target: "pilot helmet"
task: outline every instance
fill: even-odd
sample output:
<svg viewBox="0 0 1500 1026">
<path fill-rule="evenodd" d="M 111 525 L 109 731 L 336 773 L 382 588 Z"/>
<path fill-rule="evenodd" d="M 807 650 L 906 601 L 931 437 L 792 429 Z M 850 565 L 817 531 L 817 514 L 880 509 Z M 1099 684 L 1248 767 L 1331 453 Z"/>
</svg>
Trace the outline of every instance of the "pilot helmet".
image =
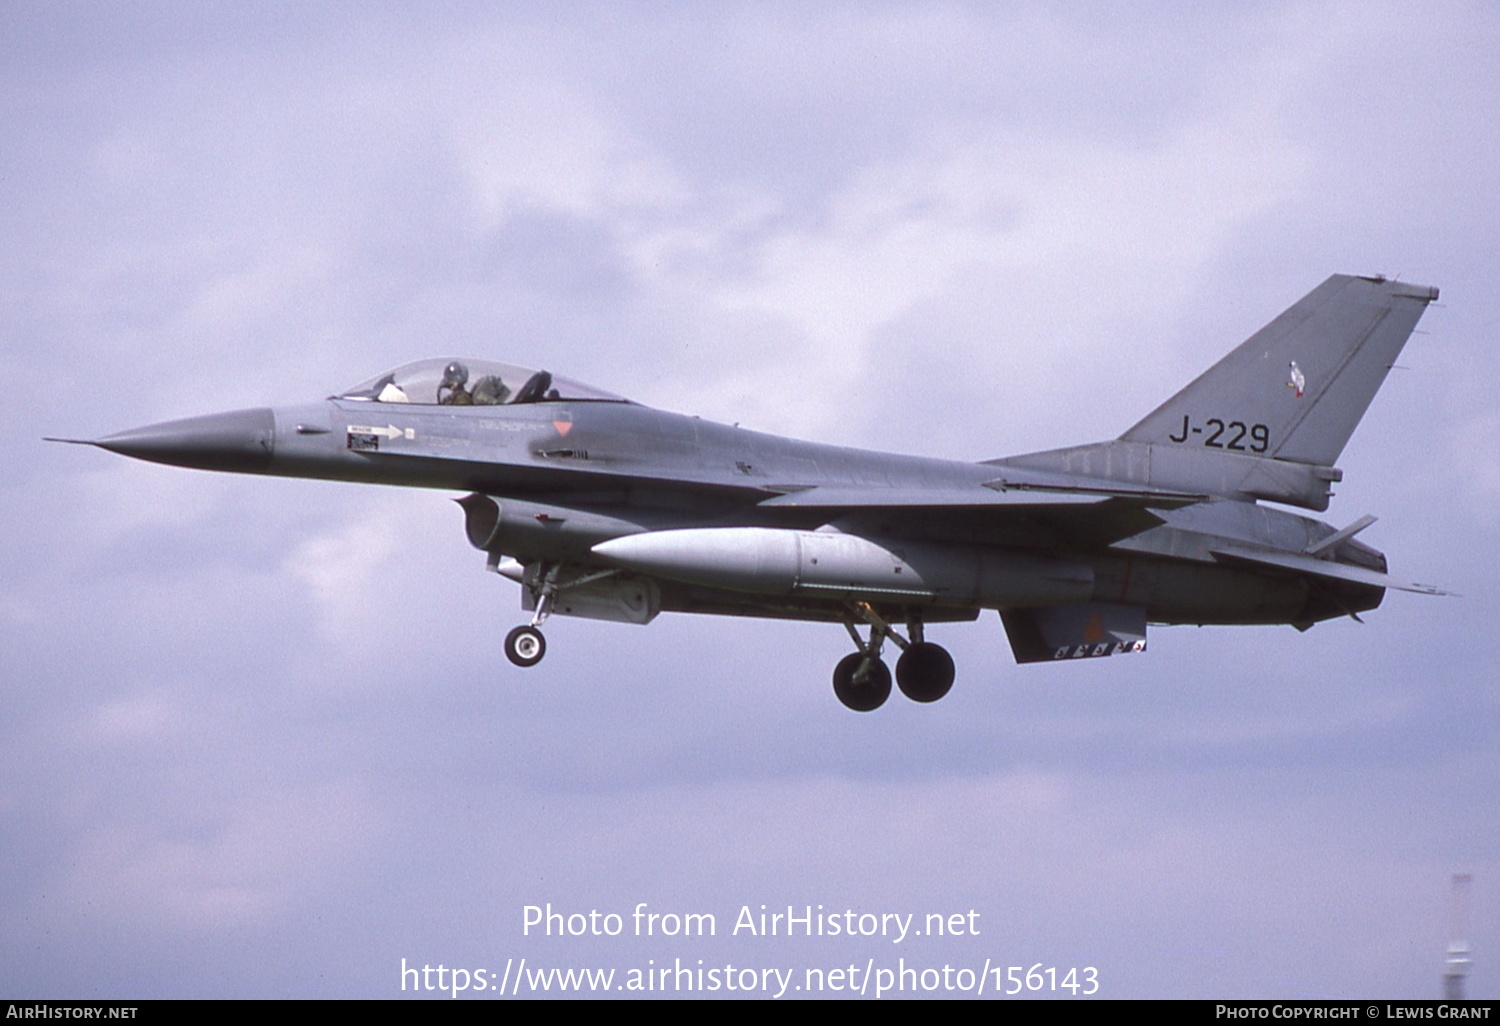
<svg viewBox="0 0 1500 1026">
<path fill-rule="evenodd" d="M 467 382 L 469 375 L 467 367 L 463 364 L 455 361 L 447 365 L 443 373 L 442 386 L 453 387 L 460 387 Z"/>
</svg>

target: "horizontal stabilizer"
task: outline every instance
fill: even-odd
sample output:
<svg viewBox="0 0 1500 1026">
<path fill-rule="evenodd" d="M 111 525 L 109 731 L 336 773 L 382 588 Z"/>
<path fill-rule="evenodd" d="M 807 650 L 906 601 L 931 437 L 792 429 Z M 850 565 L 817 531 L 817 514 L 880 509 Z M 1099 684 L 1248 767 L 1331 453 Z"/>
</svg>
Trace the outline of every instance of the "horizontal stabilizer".
<svg viewBox="0 0 1500 1026">
<path fill-rule="evenodd" d="M 1214 556 L 1224 560 L 1277 568 L 1298 574 L 1303 574 L 1341 581 L 1431 595 L 1445 595 L 1449 593 L 1430 585 L 1407 582 L 1369 568 L 1317 558 L 1304 554 L 1224 546 L 1210 549 Z"/>
<path fill-rule="evenodd" d="M 1100 657 L 1123 653 L 1144 651 L 1146 644 L 1146 610 L 1142 607 L 1090 602 L 1063 605 L 1001 610 L 1001 616 L 1017 663 Z"/>
</svg>

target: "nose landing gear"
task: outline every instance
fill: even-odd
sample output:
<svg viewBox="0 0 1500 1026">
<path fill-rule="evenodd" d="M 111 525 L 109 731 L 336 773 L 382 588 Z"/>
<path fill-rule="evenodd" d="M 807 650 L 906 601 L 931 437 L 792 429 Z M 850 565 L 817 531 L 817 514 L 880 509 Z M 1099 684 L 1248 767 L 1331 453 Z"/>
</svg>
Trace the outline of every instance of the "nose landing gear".
<svg viewBox="0 0 1500 1026">
<path fill-rule="evenodd" d="M 534 614 L 530 623 L 513 628 L 506 636 L 503 647 L 506 656 L 514 665 L 524 668 L 533 666 L 540 662 L 546 651 L 546 641 L 538 627 L 548 618 L 558 586 L 558 577 L 561 570 L 560 564 L 555 564 L 538 573 L 539 583 L 532 586 L 537 597 Z"/>
</svg>

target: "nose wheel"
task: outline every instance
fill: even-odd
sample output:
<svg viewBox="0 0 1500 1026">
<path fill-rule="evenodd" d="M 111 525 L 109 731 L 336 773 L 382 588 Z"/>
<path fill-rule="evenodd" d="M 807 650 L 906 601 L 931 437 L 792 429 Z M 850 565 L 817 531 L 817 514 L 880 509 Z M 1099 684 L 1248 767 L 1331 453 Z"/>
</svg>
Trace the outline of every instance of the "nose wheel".
<svg viewBox="0 0 1500 1026">
<path fill-rule="evenodd" d="M 546 651 L 546 641 L 539 629 L 530 625 L 522 625 L 511 630 L 507 635 L 504 642 L 505 655 L 511 662 L 519 667 L 530 667 L 541 661 Z"/>
<path fill-rule="evenodd" d="M 536 597 L 535 611 L 531 623 L 513 628 L 507 635 L 504 642 L 505 655 L 514 665 L 524 668 L 534 666 L 542 660 L 546 651 L 546 641 L 539 627 L 550 615 L 554 598 L 558 588 L 558 579 L 562 569 L 561 564 L 538 564 L 534 582 L 526 584 Z"/>
</svg>

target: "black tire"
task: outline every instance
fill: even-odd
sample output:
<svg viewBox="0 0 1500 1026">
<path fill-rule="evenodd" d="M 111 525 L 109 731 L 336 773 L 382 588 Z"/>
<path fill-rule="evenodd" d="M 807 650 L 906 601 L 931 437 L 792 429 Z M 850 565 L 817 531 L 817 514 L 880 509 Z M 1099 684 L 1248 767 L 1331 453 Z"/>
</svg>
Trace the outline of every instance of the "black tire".
<svg viewBox="0 0 1500 1026">
<path fill-rule="evenodd" d="M 911 700 L 924 703 L 934 702 L 946 695 L 952 687 L 956 673 L 954 661 L 948 652 L 939 645 L 924 642 L 910 645 L 898 659 L 895 674 L 899 689 Z"/>
<path fill-rule="evenodd" d="M 529 625 L 523 625 L 512 629 L 505 638 L 504 649 L 506 657 L 518 667 L 530 667 L 541 661 L 546 651 L 545 638 L 539 630 Z"/>
<path fill-rule="evenodd" d="M 891 673 L 887 666 L 878 659 L 871 662 L 866 681 L 859 683 L 854 682 L 854 676 L 865 657 L 862 653 L 856 652 L 845 657 L 838 663 L 833 676 L 835 694 L 844 705 L 854 711 L 863 712 L 873 711 L 881 706 L 891 693 Z"/>
</svg>

